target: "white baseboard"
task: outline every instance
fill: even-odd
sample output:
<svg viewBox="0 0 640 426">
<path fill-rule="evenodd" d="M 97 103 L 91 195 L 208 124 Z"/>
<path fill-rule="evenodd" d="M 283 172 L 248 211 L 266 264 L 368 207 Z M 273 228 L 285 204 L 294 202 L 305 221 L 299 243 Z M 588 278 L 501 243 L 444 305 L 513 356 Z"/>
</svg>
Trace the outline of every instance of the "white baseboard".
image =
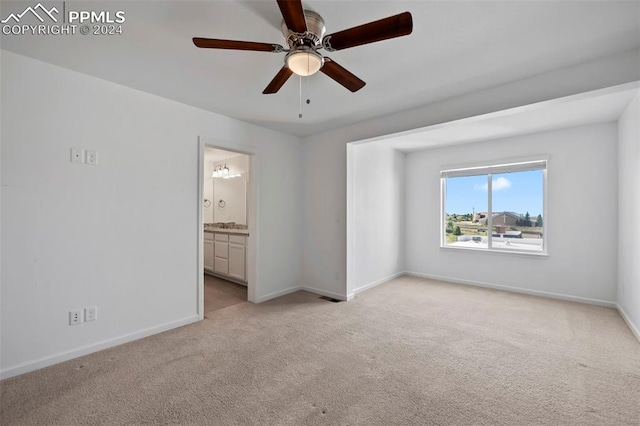
<svg viewBox="0 0 640 426">
<path fill-rule="evenodd" d="M 344 295 L 309 286 L 294 286 L 275 292 L 259 297 L 256 303 L 260 303 L 279 297 L 298 291 L 305 291 L 323 296 L 334 298 L 340 300 L 348 300 Z"/>
<path fill-rule="evenodd" d="M 305 291 L 323 296 L 334 298 L 340 300 L 348 300 L 344 294 L 340 294 L 309 286 L 302 286 L 294 286 L 275 292 L 262 296 L 258 299 L 256 303 L 260 303 L 279 297 L 298 291 Z"/>
<path fill-rule="evenodd" d="M 616 306 L 618 311 L 632 332 L 638 340 L 640 343 L 640 329 L 634 324 L 633 323 L 630 318 L 622 307 L 619 304 Z"/>
<path fill-rule="evenodd" d="M 35 361 L 31 361 L 12 367 L 0 371 L 0 380 L 16 376 L 43 368 L 89 354 L 156 334 L 199 321 L 198 316 L 194 315 L 189 317 L 176 321 L 153 327 L 118 337 L 82 347 L 76 349 L 40 359 Z"/>
<path fill-rule="evenodd" d="M 347 300 L 352 300 L 355 296 L 357 294 L 385 283 L 389 281 L 399 277 L 405 275 L 404 271 L 398 272 L 381 279 L 375 281 L 364 285 L 357 288 L 347 295 Z"/>
<path fill-rule="evenodd" d="M 302 290 L 323 296 L 324 296 L 344 301 L 348 300 L 347 299 L 347 297 L 343 294 L 341 294 L 309 286 L 302 286 L 301 289 Z"/>
<path fill-rule="evenodd" d="M 261 296 L 257 299 L 256 303 L 260 303 L 265 302 L 272 299 L 286 295 L 303 289 L 302 287 L 298 286 L 293 286 L 285 289 L 274 292 Z"/>
<path fill-rule="evenodd" d="M 415 272 L 407 271 L 406 275 L 430 279 L 447 282 L 482 287 L 506 291 L 550 298 L 575 302 L 595 305 L 612 308 L 617 308 L 616 302 L 581 297 L 543 291 L 526 289 L 519 288 L 470 280 L 465 280 L 427 274 Z"/>
</svg>

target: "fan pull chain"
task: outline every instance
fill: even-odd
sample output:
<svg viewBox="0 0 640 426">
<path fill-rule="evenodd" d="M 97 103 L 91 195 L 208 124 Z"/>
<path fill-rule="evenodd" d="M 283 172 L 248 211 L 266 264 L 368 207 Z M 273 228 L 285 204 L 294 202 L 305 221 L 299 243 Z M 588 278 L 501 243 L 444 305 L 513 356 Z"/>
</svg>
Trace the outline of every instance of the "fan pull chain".
<svg viewBox="0 0 640 426">
<path fill-rule="evenodd" d="M 302 110 L 302 76 L 299 76 L 299 112 L 298 117 L 301 119 L 303 117 Z"/>
<path fill-rule="evenodd" d="M 307 66 L 308 72 L 310 69 L 310 55 L 307 55 Z M 307 85 L 307 96 L 306 103 L 309 104 L 310 104 L 310 100 L 308 96 L 308 92 L 309 90 Z"/>
</svg>

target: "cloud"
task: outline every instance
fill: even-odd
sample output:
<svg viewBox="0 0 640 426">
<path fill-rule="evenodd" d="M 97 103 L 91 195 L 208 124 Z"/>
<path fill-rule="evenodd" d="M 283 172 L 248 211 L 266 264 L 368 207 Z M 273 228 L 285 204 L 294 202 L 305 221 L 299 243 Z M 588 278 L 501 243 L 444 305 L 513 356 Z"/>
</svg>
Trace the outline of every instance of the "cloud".
<svg viewBox="0 0 640 426">
<path fill-rule="evenodd" d="M 492 189 L 495 191 L 501 190 L 503 189 L 507 189 L 511 187 L 511 183 L 508 179 L 503 177 L 499 177 L 499 178 L 493 180 L 492 185 Z"/>
<path fill-rule="evenodd" d="M 512 184 L 511 183 L 507 178 L 503 177 L 498 177 L 497 179 L 493 179 L 492 184 L 492 189 L 493 191 L 497 191 L 510 188 Z M 488 184 L 484 183 L 486 184 L 480 185 L 475 185 L 475 189 L 478 190 L 487 191 L 488 189 Z"/>
</svg>

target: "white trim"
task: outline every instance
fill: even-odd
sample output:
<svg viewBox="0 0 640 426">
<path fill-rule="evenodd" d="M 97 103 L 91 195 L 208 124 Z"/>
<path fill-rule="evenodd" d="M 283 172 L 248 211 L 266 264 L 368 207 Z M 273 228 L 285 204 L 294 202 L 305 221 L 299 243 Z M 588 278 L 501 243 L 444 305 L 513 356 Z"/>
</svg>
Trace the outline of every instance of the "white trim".
<svg viewBox="0 0 640 426">
<path fill-rule="evenodd" d="M 205 144 L 199 136 L 198 139 L 197 188 L 198 193 L 197 202 L 197 227 L 196 231 L 197 235 L 197 290 L 197 314 L 199 320 L 204 320 L 204 274 L 199 272 L 204 270 L 203 248 L 204 240 L 204 225 L 203 210 L 204 188 L 204 150 Z"/>
<path fill-rule="evenodd" d="M 347 175 L 346 180 L 346 268 L 346 277 L 345 288 L 347 292 L 352 282 L 355 282 L 356 258 L 356 231 L 355 233 L 356 222 L 355 207 L 354 202 L 356 193 L 354 184 L 356 172 L 355 149 L 356 145 L 349 143 L 346 146 L 346 171 Z M 353 293 L 347 295 L 346 301 L 353 299 Z"/>
<path fill-rule="evenodd" d="M 497 157 L 492 160 L 477 160 L 461 163 L 457 163 L 440 165 L 440 173 L 447 170 L 460 170 L 496 167 L 491 165 L 506 164 L 522 164 L 546 162 L 546 170 L 549 166 L 550 154 L 539 152 L 541 153 L 527 155 L 503 157 Z M 477 176 L 483 176 L 484 174 Z M 442 175 L 441 178 L 445 178 Z"/>
<path fill-rule="evenodd" d="M 405 271 L 401 271 L 393 274 L 386 277 L 369 283 L 359 287 L 355 289 L 347 295 L 347 300 L 352 300 L 356 294 L 360 293 L 385 283 L 401 276 L 405 275 Z"/>
<path fill-rule="evenodd" d="M 255 303 L 260 303 L 279 297 L 292 293 L 293 293 L 302 289 L 300 286 L 292 286 L 294 287 L 289 287 L 285 289 L 274 292 L 264 295 L 260 296 L 256 301 Z"/>
<path fill-rule="evenodd" d="M 446 226 L 445 224 L 446 220 L 445 203 L 446 199 L 447 191 L 446 179 L 440 178 L 440 202 L 441 206 L 440 213 L 440 247 L 444 247 L 446 244 Z"/>
<path fill-rule="evenodd" d="M 536 257 L 543 258 L 549 258 L 549 254 L 542 251 L 510 250 L 501 249 L 475 248 L 471 247 L 448 245 L 438 247 L 442 250 L 465 251 L 479 253 L 490 253 L 493 255 L 497 254 L 508 255 L 523 255 Z"/>
<path fill-rule="evenodd" d="M 348 298 L 345 294 L 341 294 L 313 287 L 307 286 L 301 286 L 300 289 L 308 292 L 340 300 L 344 301 L 348 300 Z"/>
<path fill-rule="evenodd" d="M 249 157 L 249 177 L 247 183 L 247 224 L 249 232 L 246 245 L 246 274 L 248 297 L 248 302 L 253 302 L 258 299 L 260 292 L 260 286 L 259 265 L 260 256 L 258 249 L 260 244 L 259 219 L 261 215 L 259 198 L 260 190 L 259 176 L 260 168 L 260 152 L 258 148 L 252 148 L 252 153 Z"/>
<path fill-rule="evenodd" d="M 28 362 L 0 371 L 0 379 L 5 379 L 33 371 L 99 351 L 163 332 L 199 321 L 197 314 L 183 319 L 158 326 L 149 328 L 125 335 L 75 349 L 37 360 Z"/>
<path fill-rule="evenodd" d="M 525 289 L 501 285 L 469 280 L 458 279 L 427 274 L 409 271 L 405 271 L 405 275 L 453 283 L 489 288 L 511 292 L 531 295 L 574 302 L 594 305 L 612 308 L 616 308 L 617 306 L 615 302 L 569 295 L 549 292 L 537 290 Z"/>
<path fill-rule="evenodd" d="M 548 227 L 548 217 L 549 219 L 548 211 L 549 207 L 548 198 L 548 175 L 549 165 L 551 158 L 547 156 L 547 167 L 543 171 L 543 207 L 542 218 L 543 246 L 542 246 L 544 254 L 548 255 L 549 251 L 549 232 L 546 231 L 551 228 Z M 539 227 L 537 223 L 536 222 L 537 227 Z"/>
<path fill-rule="evenodd" d="M 492 251 L 493 249 L 493 217 L 494 213 L 493 208 L 493 176 L 490 172 L 487 175 L 487 240 L 487 250 Z"/>
<path fill-rule="evenodd" d="M 617 303 L 616 307 L 618 311 L 627 325 L 630 329 L 632 333 L 637 339 L 640 343 L 640 331 L 633 323 L 622 307 L 618 304 Z"/>
<path fill-rule="evenodd" d="M 334 298 L 339 300 L 346 301 L 347 297 L 343 294 L 340 294 L 333 292 L 309 286 L 293 286 L 288 288 L 267 294 L 260 297 L 255 303 L 260 303 L 296 292 L 297 291 L 305 291 L 323 296 Z M 402 273 L 398 275 L 399 277 Z"/>
<path fill-rule="evenodd" d="M 204 147 L 211 147 L 249 156 L 249 178 L 247 182 L 247 223 L 249 232 L 246 249 L 247 287 L 247 298 L 249 302 L 256 303 L 269 299 L 260 295 L 259 255 L 258 248 L 260 240 L 260 236 L 258 224 L 260 215 L 259 186 L 260 148 L 204 136 L 199 136 L 199 143 L 202 149 L 201 160 L 203 168 L 198 179 L 199 185 L 204 185 Z M 204 291 L 203 265 L 198 266 L 198 286 Z M 200 212 L 200 218 L 198 224 L 199 233 L 197 238 L 201 238 L 203 218 Z M 201 241 L 197 248 L 199 258 L 203 258 L 203 244 Z M 199 192 L 199 210 L 203 210 L 201 202 L 203 195 Z M 204 318 L 204 304 L 199 312 Z"/>
<path fill-rule="evenodd" d="M 487 166 L 481 166 L 461 168 L 457 169 L 441 170 L 441 178 L 460 177 L 482 176 L 489 174 L 498 174 L 514 172 L 537 170 L 542 170 L 547 168 L 546 160 L 525 161 L 506 164 L 499 164 Z"/>
</svg>

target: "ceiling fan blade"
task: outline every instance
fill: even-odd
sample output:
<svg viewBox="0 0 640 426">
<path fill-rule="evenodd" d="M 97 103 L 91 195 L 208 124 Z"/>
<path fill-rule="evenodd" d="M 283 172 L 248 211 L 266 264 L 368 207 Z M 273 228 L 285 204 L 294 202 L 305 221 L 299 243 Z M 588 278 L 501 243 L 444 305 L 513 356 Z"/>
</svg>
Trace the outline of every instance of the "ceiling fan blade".
<svg viewBox="0 0 640 426">
<path fill-rule="evenodd" d="M 413 25 L 411 12 L 405 12 L 400 14 L 341 31 L 325 36 L 323 40 L 323 45 L 327 51 L 335 51 L 388 39 L 407 35 L 411 33 Z"/>
<path fill-rule="evenodd" d="M 281 11 L 285 23 L 290 30 L 297 33 L 304 33 L 307 29 L 306 21 L 301 0 L 276 0 Z"/>
<path fill-rule="evenodd" d="M 262 93 L 265 94 L 272 94 L 278 92 L 279 90 L 289 78 L 293 73 L 287 66 L 283 66 L 273 79 L 264 90 Z"/>
<path fill-rule="evenodd" d="M 194 37 L 193 42 L 197 47 L 202 48 L 227 49 L 272 52 L 279 52 L 283 50 L 283 46 L 276 44 L 230 40 L 201 38 Z"/>
<path fill-rule="evenodd" d="M 350 72 L 326 56 L 323 67 L 319 70 L 346 88 L 352 92 L 356 92 L 366 85 L 366 83 Z"/>
</svg>

